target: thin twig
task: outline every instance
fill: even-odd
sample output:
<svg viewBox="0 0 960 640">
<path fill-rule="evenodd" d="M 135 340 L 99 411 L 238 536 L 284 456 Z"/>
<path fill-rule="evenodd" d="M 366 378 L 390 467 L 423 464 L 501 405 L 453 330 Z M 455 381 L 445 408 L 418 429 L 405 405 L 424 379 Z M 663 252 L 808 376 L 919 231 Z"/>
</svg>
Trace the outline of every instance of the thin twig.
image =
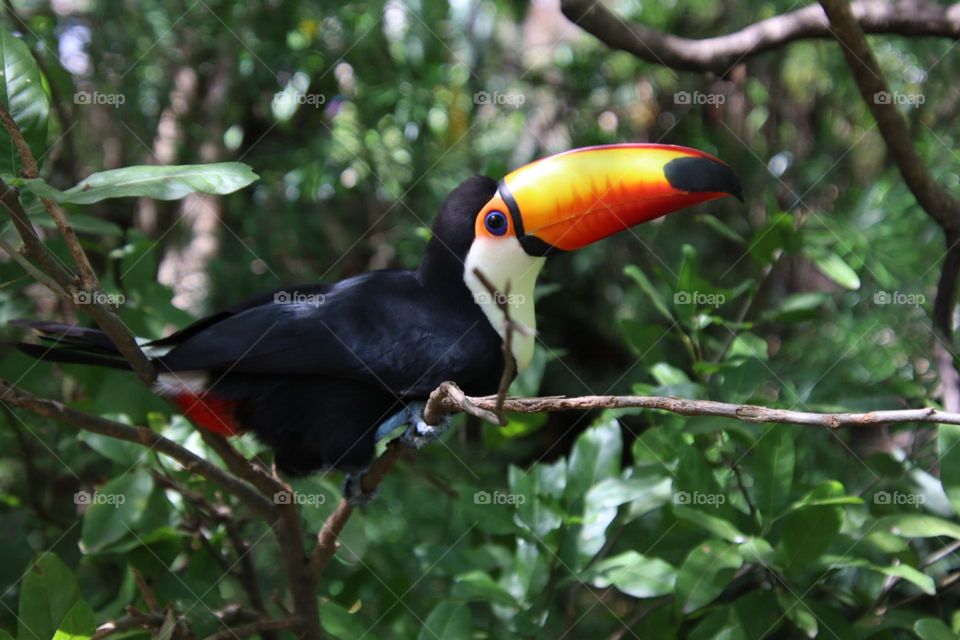
<svg viewBox="0 0 960 640">
<path fill-rule="evenodd" d="M 797 411 L 751 405 L 660 396 L 598 396 L 506 398 L 503 409 L 510 412 L 533 413 L 596 409 L 623 409 L 630 408 L 666 411 L 681 415 L 722 417 L 749 423 L 776 423 L 826 427 L 832 429 L 902 423 L 923 423 L 960 424 L 960 413 L 941 411 L 935 408 L 877 411 L 862 413 L 821 413 Z M 465 412 L 497 424 L 496 418 L 490 419 L 497 402 L 496 396 L 474 397 L 466 396 L 451 381 L 440 385 L 428 405 L 432 412 L 431 417 L 443 412 Z"/>
<path fill-rule="evenodd" d="M 56 420 L 83 430 L 138 444 L 178 461 L 189 471 L 205 478 L 239 499 L 253 511 L 270 523 L 277 519 L 274 505 L 250 485 L 233 476 L 181 446 L 146 427 L 135 427 L 76 410 L 57 401 L 39 398 L 0 379 L 0 403 L 24 409 L 38 415 Z"/>
<path fill-rule="evenodd" d="M 263 620 L 244 625 L 232 627 L 207 636 L 206 640 L 229 640 L 242 638 L 274 631 L 283 631 L 292 629 L 296 624 L 296 620 L 289 618 L 282 619 Z"/>
</svg>

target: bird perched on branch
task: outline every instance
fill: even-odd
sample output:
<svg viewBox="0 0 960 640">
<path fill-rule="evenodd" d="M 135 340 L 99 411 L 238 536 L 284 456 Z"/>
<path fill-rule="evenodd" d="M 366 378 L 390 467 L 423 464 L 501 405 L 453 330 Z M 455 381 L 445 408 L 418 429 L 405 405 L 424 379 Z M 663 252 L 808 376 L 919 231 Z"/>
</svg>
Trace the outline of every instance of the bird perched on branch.
<svg viewBox="0 0 960 640">
<path fill-rule="evenodd" d="M 451 192 L 439 210 L 420 267 L 415 270 L 378 270 L 329 284 L 314 284 L 269 292 L 193 323 L 163 339 L 141 342 L 160 374 L 154 392 L 173 402 L 188 419 L 203 428 L 226 436 L 250 431 L 274 450 L 276 465 L 285 472 L 301 475 L 327 466 L 356 471 L 370 463 L 377 438 L 407 423 L 406 439 L 417 444 L 436 436 L 436 429 L 421 422 L 421 404 L 439 383 L 452 379 L 470 396 L 496 393 L 506 362 L 503 347 L 505 308 L 513 322 L 535 329 L 534 284 L 547 257 L 580 248 L 625 229 L 692 205 L 729 195 L 742 199 L 740 184 L 732 169 L 711 155 L 685 147 L 651 144 L 623 144 L 577 149 L 542 159 L 517 169 L 498 182 L 486 177 L 472 177 Z M 37 331 L 45 343 L 17 345 L 25 353 L 46 361 L 129 368 L 107 337 L 98 330 L 40 321 L 17 321 Z M 511 335 L 511 353 L 519 369 L 530 363 L 536 340 L 531 330 Z M 504 301 L 494 294 L 510 291 Z"/>
</svg>

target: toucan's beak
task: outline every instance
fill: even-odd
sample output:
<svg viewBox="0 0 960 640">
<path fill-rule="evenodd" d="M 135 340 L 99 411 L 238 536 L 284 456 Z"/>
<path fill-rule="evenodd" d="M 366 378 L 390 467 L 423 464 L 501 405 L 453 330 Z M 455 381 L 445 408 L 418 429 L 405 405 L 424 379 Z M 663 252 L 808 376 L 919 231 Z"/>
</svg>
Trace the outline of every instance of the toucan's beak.
<svg viewBox="0 0 960 640">
<path fill-rule="evenodd" d="M 540 256 L 580 248 L 633 226 L 699 203 L 730 195 L 742 200 L 741 186 L 735 174 L 728 166 L 709 154 L 685 147 L 653 144 L 619 144 L 578 149 L 548 157 L 515 170 L 501 181 L 498 195 L 510 210 L 517 236 L 527 253 Z"/>
</svg>

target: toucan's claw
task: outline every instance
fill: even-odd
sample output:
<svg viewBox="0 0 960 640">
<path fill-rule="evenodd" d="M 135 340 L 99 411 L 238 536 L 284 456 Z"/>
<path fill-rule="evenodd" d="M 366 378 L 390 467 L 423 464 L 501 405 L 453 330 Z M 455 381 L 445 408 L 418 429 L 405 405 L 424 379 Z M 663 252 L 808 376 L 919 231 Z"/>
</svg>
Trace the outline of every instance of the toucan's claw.
<svg viewBox="0 0 960 640">
<path fill-rule="evenodd" d="M 362 479 L 369 469 L 369 466 L 358 471 L 350 472 L 345 475 L 342 491 L 342 496 L 349 504 L 355 508 L 365 507 L 378 497 L 377 489 L 368 492 L 363 490 Z"/>
<path fill-rule="evenodd" d="M 425 403 L 414 403 L 406 407 L 408 428 L 400 439 L 403 444 L 412 448 L 419 449 L 436 440 L 450 427 L 451 419 L 449 415 L 443 416 L 435 426 L 427 424 L 422 417 Z"/>
</svg>

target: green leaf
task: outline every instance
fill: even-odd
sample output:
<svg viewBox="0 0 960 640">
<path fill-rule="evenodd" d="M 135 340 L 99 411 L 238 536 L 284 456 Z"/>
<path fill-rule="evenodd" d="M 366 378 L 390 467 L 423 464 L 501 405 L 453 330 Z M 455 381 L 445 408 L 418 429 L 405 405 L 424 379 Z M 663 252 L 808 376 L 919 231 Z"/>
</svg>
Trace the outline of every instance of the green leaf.
<svg viewBox="0 0 960 640">
<path fill-rule="evenodd" d="M 94 613 L 88 604 L 84 600 L 79 600 L 71 608 L 64 617 L 56 633 L 53 637 L 53 640 L 87 640 L 94 634 L 96 626 Z"/>
<path fill-rule="evenodd" d="M 742 245 L 746 244 L 746 239 L 731 227 L 716 217 L 710 214 L 701 214 L 697 216 L 697 220 L 704 223 L 719 235 L 728 239 L 734 242 Z"/>
<path fill-rule="evenodd" d="M 941 424 L 938 429 L 938 446 L 940 477 L 943 488 L 955 510 L 960 514 L 960 425 L 951 425 Z"/>
<path fill-rule="evenodd" d="M 765 518 L 770 519 L 779 514 L 786 505 L 792 487 L 795 463 L 795 456 L 793 430 L 776 425 L 767 425 L 759 436 L 755 451 L 754 493 L 757 506 L 760 512 Z"/>
<path fill-rule="evenodd" d="M 606 588 L 612 585 L 625 594 L 638 598 L 650 598 L 668 594 L 673 591 L 677 575 L 676 569 L 664 561 L 657 558 L 647 557 L 635 551 L 629 551 L 597 563 L 589 573 L 589 580 L 596 588 Z"/>
<path fill-rule="evenodd" d="M 666 477 L 657 482 L 653 482 L 648 478 L 636 478 L 625 480 L 613 477 L 605 479 L 591 487 L 587 493 L 584 503 L 584 513 L 578 539 L 578 552 L 585 558 L 590 558 L 600 551 L 606 539 L 606 529 L 617 515 L 618 507 L 629 502 L 631 517 L 638 517 L 669 502 L 672 495 L 672 481 Z"/>
<path fill-rule="evenodd" d="M 320 616 L 322 627 L 325 633 L 332 637 L 342 640 L 351 640 L 361 637 L 370 630 L 360 621 L 358 616 L 352 614 L 344 608 L 333 602 L 328 601 L 320 603 Z"/>
<path fill-rule="evenodd" d="M 418 640 L 461 640 L 470 638 L 472 629 L 472 619 L 469 607 L 462 603 L 446 601 L 440 603 L 433 609 L 424 622 L 424 627 L 418 635 Z"/>
<path fill-rule="evenodd" d="M 861 284 L 860 279 L 855 270 L 848 265 L 837 253 L 830 253 L 823 257 L 814 258 L 814 261 L 820 271 L 830 279 L 840 286 L 849 290 L 856 290 L 860 288 Z"/>
<path fill-rule="evenodd" d="M 843 488 L 838 482 L 828 481 L 815 488 L 805 499 L 808 504 L 792 511 L 780 521 L 781 536 L 777 546 L 777 556 L 778 564 L 788 570 L 802 569 L 814 561 L 829 548 L 838 535 L 844 520 L 844 506 L 831 503 L 818 505 L 818 501 L 830 499 L 836 497 L 843 498 Z"/>
<path fill-rule="evenodd" d="M 736 547 L 721 540 L 712 539 L 702 543 L 692 549 L 681 566 L 677 575 L 676 584 L 677 601 L 683 613 L 688 614 L 699 609 L 708 604 L 720 595 L 743 564 L 743 560 Z"/>
<path fill-rule="evenodd" d="M 107 236 L 121 236 L 123 232 L 122 228 L 116 224 L 91 215 L 81 214 L 73 212 L 69 214 L 69 221 L 71 226 L 76 232 Z M 56 223 L 45 211 L 27 215 L 30 221 L 39 226 L 50 229 L 56 229 Z"/>
<path fill-rule="evenodd" d="M 674 322 L 674 317 L 664 298 L 654 286 L 640 268 L 634 265 L 630 265 L 624 268 L 624 274 L 634 280 L 640 288 L 649 298 L 654 307 L 668 322 Z"/>
<path fill-rule="evenodd" d="M 477 600 L 510 607 L 516 607 L 517 603 L 513 597 L 508 591 L 498 584 L 485 572 L 477 570 L 456 576 L 452 596 L 466 600 Z"/>
<path fill-rule="evenodd" d="M 907 538 L 925 538 L 943 536 L 950 537 L 956 540 L 960 540 L 960 525 L 953 522 L 932 516 L 907 514 L 891 516 L 882 518 L 877 521 L 877 528 L 889 530 L 896 535 Z"/>
<path fill-rule="evenodd" d="M 957 637 L 946 624 L 939 619 L 935 618 L 924 618 L 917 621 L 914 625 L 913 629 L 917 636 L 922 640 L 956 640 Z"/>
<path fill-rule="evenodd" d="M 0 84 L 0 99 L 23 134 L 34 157 L 39 163 L 46 150 L 46 138 L 49 109 L 49 99 L 43 87 L 41 75 L 38 66 L 27 45 L 5 28 L 0 28 L 0 66 L 2 70 L 2 80 Z M 4 127 L 0 126 L 0 172 L 15 174 L 20 172 L 22 164 L 11 138 Z"/>
<path fill-rule="evenodd" d="M 802 599 L 791 593 L 785 592 L 777 592 L 777 598 L 778 602 L 785 616 L 801 631 L 809 638 L 815 638 L 818 633 L 818 621 L 816 616 L 810 609 Z"/>
<path fill-rule="evenodd" d="M 585 494 L 590 487 L 602 480 L 619 475 L 622 451 L 622 438 L 620 426 L 616 419 L 611 418 L 589 428 L 580 435 L 574 445 L 568 461 L 565 496 L 568 503 L 573 503 Z"/>
<path fill-rule="evenodd" d="M 229 162 L 198 165 L 158 166 L 149 165 L 131 166 L 92 174 L 79 184 L 65 191 L 60 191 L 39 179 L 21 181 L 23 189 L 28 190 L 40 196 L 49 198 L 61 203 L 90 204 L 109 198 L 132 197 L 146 197 L 162 200 L 176 200 L 196 192 L 215 194 L 228 194 L 244 187 L 259 179 L 249 166 L 238 162 Z"/>
<path fill-rule="evenodd" d="M 51 640 L 64 623 L 76 604 L 82 600 L 77 582 L 72 572 L 57 556 L 51 553 L 44 553 L 35 561 L 27 572 L 23 580 L 19 604 L 18 640 Z"/>
<path fill-rule="evenodd" d="M 923 573 L 910 565 L 902 563 L 886 566 L 880 566 L 863 559 L 846 556 L 839 556 L 825 555 L 819 559 L 821 563 L 830 567 L 851 567 L 864 569 L 905 580 L 915 585 L 926 594 L 931 595 L 936 594 L 936 587 L 933 578 Z"/>
<path fill-rule="evenodd" d="M 77 493 L 78 497 L 89 505 L 84 515 L 81 538 L 84 550 L 88 553 L 95 553 L 103 551 L 115 544 L 134 536 L 142 536 L 150 532 L 142 531 L 140 527 L 141 520 L 147 508 L 149 499 L 154 487 L 153 479 L 145 470 L 138 469 L 111 481 L 94 493 Z"/>
<path fill-rule="evenodd" d="M 700 527 L 723 540 L 739 544 L 747 541 L 748 537 L 733 524 L 722 517 L 709 514 L 704 511 L 680 504 L 674 504 L 673 512 L 675 516 Z"/>
</svg>

